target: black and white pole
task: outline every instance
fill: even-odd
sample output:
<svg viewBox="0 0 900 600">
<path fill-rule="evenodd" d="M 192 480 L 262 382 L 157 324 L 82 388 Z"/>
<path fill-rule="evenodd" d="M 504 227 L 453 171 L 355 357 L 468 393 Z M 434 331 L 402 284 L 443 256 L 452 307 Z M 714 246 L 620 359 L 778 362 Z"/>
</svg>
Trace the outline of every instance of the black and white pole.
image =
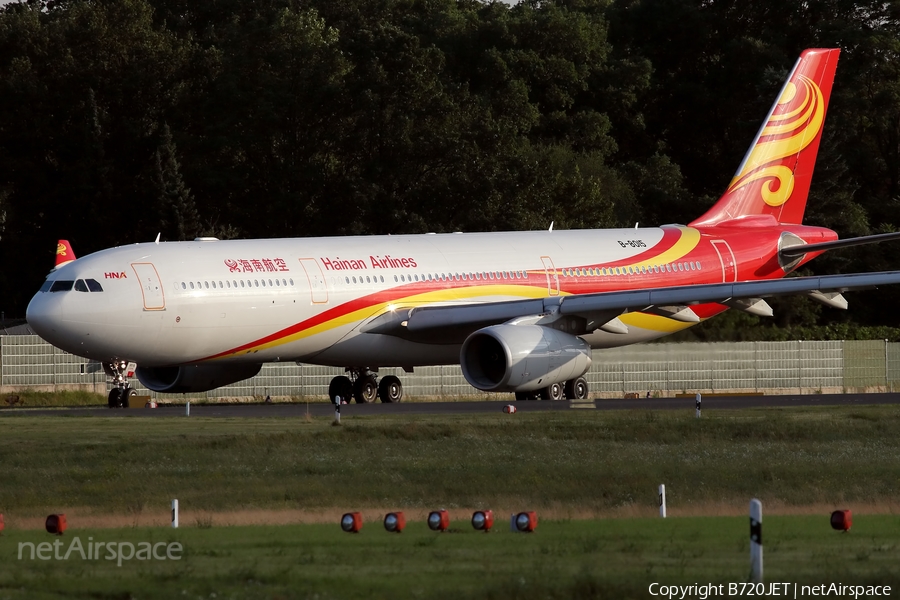
<svg viewBox="0 0 900 600">
<path fill-rule="evenodd" d="M 701 395 L 698 391 L 698 393 L 696 393 L 695 401 L 696 413 L 696 418 L 701 418 Z"/>
<path fill-rule="evenodd" d="M 171 518 L 172 528 L 179 528 L 179 518 L 178 514 L 179 508 L 179 504 L 177 498 L 172 500 Z"/>
<path fill-rule="evenodd" d="M 659 488 L 659 502 L 660 518 L 666 518 L 666 504 L 665 485 L 660 483 Z"/>
<path fill-rule="evenodd" d="M 759 583 L 763 581 L 763 556 L 762 533 L 762 503 L 757 499 L 752 499 L 750 503 L 750 546 L 751 568 L 751 581 L 755 583 Z"/>
<path fill-rule="evenodd" d="M 334 404 L 335 402 L 335 423 L 340 424 L 341 420 L 340 407 L 341 409 L 341 397 L 336 394 Z"/>
</svg>

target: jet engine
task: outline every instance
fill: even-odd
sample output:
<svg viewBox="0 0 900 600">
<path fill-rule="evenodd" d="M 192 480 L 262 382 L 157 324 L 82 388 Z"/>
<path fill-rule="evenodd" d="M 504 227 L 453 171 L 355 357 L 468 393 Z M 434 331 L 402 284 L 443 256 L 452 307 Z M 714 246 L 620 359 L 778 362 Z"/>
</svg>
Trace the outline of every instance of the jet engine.
<svg viewBox="0 0 900 600">
<path fill-rule="evenodd" d="M 492 392 L 524 392 L 533 391 L 580 377 L 591 367 L 591 348 L 586 342 L 575 336 L 545 326 L 502 324 L 481 329 L 471 334 L 465 341 L 461 350 L 460 362 L 464 376 L 470 384 L 480 390 Z"/>
<path fill-rule="evenodd" d="M 261 369 L 262 364 L 219 364 L 215 365 L 194 365 L 163 367 L 137 367 L 135 375 L 144 386 L 152 391 L 164 393 L 180 393 L 203 392 L 243 380 L 257 375 Z"/>
</svg>

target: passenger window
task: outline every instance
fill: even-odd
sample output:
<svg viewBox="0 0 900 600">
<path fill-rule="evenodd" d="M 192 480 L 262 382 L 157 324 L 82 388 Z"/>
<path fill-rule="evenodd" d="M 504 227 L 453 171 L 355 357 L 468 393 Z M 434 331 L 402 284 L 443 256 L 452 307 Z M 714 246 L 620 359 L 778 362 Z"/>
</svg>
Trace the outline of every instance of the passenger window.
<svg viewBox="0 0 900 600">
<path fill-rule="evenodd" d="M 189 282 L 190 288 L 193 290 L 195 287 L 193 282 Z"/>
<path fill-rule="evenodd" d="M 272 287 L 272 280 L 268 280 L 270 281 L 268 282 L 270 287 Z"/>
<path fill-rule="evenodd" d="M 82 292 L 88 292 L 88 290 L 84 280 L 80 279 L 75 282 L 75 283 L 74 287 L 75 291 Z"/>
<path fill-rule="evenodd" d="M 209 289 L 209 284 L 208 282 L 204 282 L 205 284 L 206 289 Z"/>
<path fill-rule="evenodd" d="M 371 283 L 371 281 L 369 276 L 366 276 L 366 283 Z"/>
<path fill-rule="evenodd" d="M 245 286 L 244 280 L 241 280 L 240 284 L 241 288 L 244 288 Z"/>
<path fill-rule="evenodd" d="M 94 279 L 85 279 L 86 283 L 90 292 L 103 292 L 103 289 L 100 283 Z"/>
<path fill-rule="evenodd" d="M 355 284 L 357 283 L 356 278 L 354 275 L 352 278 L 352 282 Z"/>
<path fill-rule="evenodd" d="M 181 285 L 182 289 L 186 289 L 186 285 L 185 282 L 181 282 Z"/>
<path fill-rule="evenodd" d="M 290 281 L 289 282 L 292 287 L 294 284 L 294 282 L 292 278 L 288 280 Z"/>
<path fill-rule="evenodd" d="M 382 283 L 384 283 L 384 278 L 383 276 L 379 276 L 381 284 Z"/>
<path fill-rule="evenodd" d="M 259 287 L 259 280 L 254 280 L 254 287 Z"/>
</svg>

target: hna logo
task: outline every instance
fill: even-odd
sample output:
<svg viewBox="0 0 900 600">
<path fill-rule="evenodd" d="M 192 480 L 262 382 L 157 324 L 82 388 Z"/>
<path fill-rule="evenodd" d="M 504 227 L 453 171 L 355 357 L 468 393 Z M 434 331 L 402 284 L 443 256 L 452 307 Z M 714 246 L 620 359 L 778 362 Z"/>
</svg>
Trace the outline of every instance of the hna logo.
<svg viewBox="0 0 900 600">
<path fill-rule="evenodd" d="M 122 272 L 106 272 L 104 275 L 106 279 L 123 279 L 128 277 L 124 271 Z"/>
</svg>

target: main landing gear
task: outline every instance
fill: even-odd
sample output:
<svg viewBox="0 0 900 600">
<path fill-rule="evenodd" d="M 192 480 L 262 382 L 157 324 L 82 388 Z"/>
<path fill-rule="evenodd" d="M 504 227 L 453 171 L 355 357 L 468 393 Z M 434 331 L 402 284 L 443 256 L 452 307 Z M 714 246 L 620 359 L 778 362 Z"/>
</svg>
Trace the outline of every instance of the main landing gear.
<svg viewBox="0 0 900 600">
<path fill-rule="evenodd" d="M 366 403 L 373 402 L 378 398 L 383 403 L 401 402 L 403 394 L 402 384 L 397 376 L 389 375 L 381 378 L 379 383 L 376 373 L 368 368 L 347 368 L 348 375 L 337 376 L 332 379 L 329 386 L 329 399 L 333 404 L 338 396 L 344 402 L 350 402 L 352 397 L 358 403 Z"/>
<path fill-rule="evenodd" d="M 564 398 L 571 400 L 580 400 L 587 399 L 589 394 L 588 385 L 583 376 L 563 383 L 556 383 L 542 389 L 528 392 L 515 392 L 515 398 L 517 401 L 522 400 L 536 400 L 539 398 L 543 400 L 561 400 Z"/>
<path fill-rule="evenodd" d="M 108 395 L 108 408 L 128 408 L 131 398 L 137 395 L 136 390 L 128 385 L 127 378 L 132 376 L 136 367 L 135 363 L 130 363 L 120 360 L 112 362 L 106 362 L 102 363 L 105 373 L 111 378 L 113 386 Z"/>
</svg>

